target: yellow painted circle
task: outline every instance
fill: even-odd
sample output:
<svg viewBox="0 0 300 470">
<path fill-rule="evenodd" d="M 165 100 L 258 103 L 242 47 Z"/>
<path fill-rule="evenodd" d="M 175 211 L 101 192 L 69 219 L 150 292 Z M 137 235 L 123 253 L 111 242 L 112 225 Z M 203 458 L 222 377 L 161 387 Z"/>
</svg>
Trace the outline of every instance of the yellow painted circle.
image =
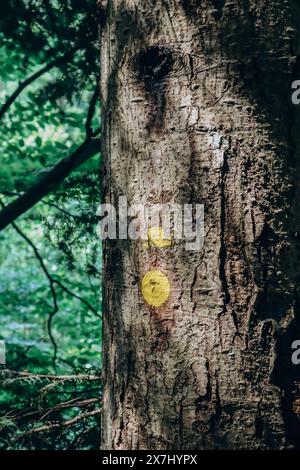
<svg viewBox="0 0 300 470">
<path fill-rule="evenodd" d="M 162 228 L 163 227 L 150 227 L 148 230 L 148 241 L 145 245 L 144 243 L 145 248 L 149 248 L 147 247 L 152 246 L 159 248 L 163 248 L 168 247 L 172 244 L 172 242 L 170 238 L 165 238 L 164 232 Z"/>
<path fill-rule="evenodd" d="M 151 306 L 155 307 L 159 307 L 166 302 L 170 294 L 170 284 L 167 276 L 160 271 L 154 270 L 149 272 L 143 277 L 142 284 L 142 294 L 146 302 Z"/>
</svg>

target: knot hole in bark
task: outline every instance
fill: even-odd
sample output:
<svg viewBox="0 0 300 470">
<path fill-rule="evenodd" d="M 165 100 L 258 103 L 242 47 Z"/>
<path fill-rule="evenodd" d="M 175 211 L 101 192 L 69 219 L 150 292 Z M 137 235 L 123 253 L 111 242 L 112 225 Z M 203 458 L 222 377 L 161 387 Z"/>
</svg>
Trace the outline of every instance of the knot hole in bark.
<svg viewBox="0 0 300 470">
<path fill-rule="evenodd" d="M 149 84 L 152 83 L 153 85 L 160 82 L 165 79 L 173 68 L 174 61 L 172 52 L 169 48 L 157 45 L 151 46 L 144 49 L 137 55 L 136 60 L 136 68 L 139 78 L 140 79 Z"/>
<path fill-rule="evenodd" d="M 146 128 L 150 131 L 154 129 L 158 131 L 162 129 L 164 124 L 164 117 L 166 102 L 166 92 L 167 80 L 174 68 L 176 61 L 171 49 L 167 47 L 158 45 L 154 45 L 142 49 L 135 59 L 135 68 L 137 77 L 144 82 L 147 95 L 149 102 L 149 120 Z"/>
</svg>

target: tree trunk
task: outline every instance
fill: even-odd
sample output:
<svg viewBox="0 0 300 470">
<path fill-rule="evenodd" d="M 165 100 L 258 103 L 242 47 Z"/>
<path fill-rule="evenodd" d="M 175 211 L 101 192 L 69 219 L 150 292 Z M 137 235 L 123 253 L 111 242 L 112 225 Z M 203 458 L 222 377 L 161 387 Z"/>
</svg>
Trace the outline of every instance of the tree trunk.
<svg viewBox="0 0 300 470">
<path fill-rule="evenodd" d="M 104 247 L 104 307 L 103 346 L 104 350 L 103 449 L 272 449 L 298 447 L 300 439 L 297 411 L 294 401 L 299 372 L 291 362 L 291 345 L 300 323 L 299 281 L 299 191 L 296 185 L 299 177 L 298 136 L 293 131 L 298 121 L 297 111 L 291 103 L 291 83 L 296 69 L 299 44 L 295 29 L 300 9 L 296 1 L 270 0 L 110 0 L 101 2 L 101 86 L 103 113 L 103 185 L 105 201 L 117 206 L 119 196 L 128 196 L 128 204 L 203 203 L 205 211 L 205 240 L 201 251 L 188 251 L 182 243 L 147 248 L 142 241 L 123 240 L 107 241 Z M 141 284 L 145 275 L 155 269 L 168 277 L 171 293 L 161 306 L 148 305 L 142 294 Z"/>
</svg>

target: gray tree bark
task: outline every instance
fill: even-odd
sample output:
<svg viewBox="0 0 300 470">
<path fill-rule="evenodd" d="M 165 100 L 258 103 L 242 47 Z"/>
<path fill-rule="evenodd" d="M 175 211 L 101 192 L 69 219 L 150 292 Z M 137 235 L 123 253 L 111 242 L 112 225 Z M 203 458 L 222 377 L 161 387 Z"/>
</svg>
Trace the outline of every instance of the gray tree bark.
<svg viewBox="0 0 300 470">
<path fill-rule="evenodd" d="M 103 115 L 103 189 L 105 201 L 117 205 L 119 195 L 126 195 L 131 203 L 203 203 L 205 207 L 205 244 L 199 252 L 187 251 L 182 243 L 146 249 L 141 241 L 119 240 L 106 242 L 104 248 L 104 309 L 103 341 L 104 381 L 102 449 L 273 449 L 299 447 L 299 422 L 294 401 L 299 372 L 291 363 L 291 342 L 298 338 L 300 321 L 299 286 L 299 168 L 297 127 L 299 118 L 291 103 L 291 84 L 298 66 L 299 36 L 296 31 L 300 9 L 296 1 L 272 0 L 106 0 L 101 2 L 101 84 Z M 166 303 L 157 308 L 148 305 L 141 293 L 141 280 L 150 270 L 159 270 L 167 276 L 172 290 Z"/>
</svg>

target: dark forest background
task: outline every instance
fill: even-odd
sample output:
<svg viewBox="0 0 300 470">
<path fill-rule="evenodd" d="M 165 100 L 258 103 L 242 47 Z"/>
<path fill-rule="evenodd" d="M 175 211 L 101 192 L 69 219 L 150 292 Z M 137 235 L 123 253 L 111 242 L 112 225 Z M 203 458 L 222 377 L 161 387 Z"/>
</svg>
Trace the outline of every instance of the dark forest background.
<svg viewBox="0 0 300 470">
<path fill-rule="evenodd" d="M 0 339 L 6 344 L 6 364 L 0 367 L 0 449 L 95 449 L 99 447 L 101 343 L 100 244 L 96 236 L 96 208 L 100 201 L 99 152 L 100 116 L 98 100 L 98 36 L 95 0 L 12 0 L 0 3 L 0 58 L 1 64 L 0 87 L 0 225 L 2 229 L 0 233 L 0 306 L 1 324 Z"/>
</svg>

